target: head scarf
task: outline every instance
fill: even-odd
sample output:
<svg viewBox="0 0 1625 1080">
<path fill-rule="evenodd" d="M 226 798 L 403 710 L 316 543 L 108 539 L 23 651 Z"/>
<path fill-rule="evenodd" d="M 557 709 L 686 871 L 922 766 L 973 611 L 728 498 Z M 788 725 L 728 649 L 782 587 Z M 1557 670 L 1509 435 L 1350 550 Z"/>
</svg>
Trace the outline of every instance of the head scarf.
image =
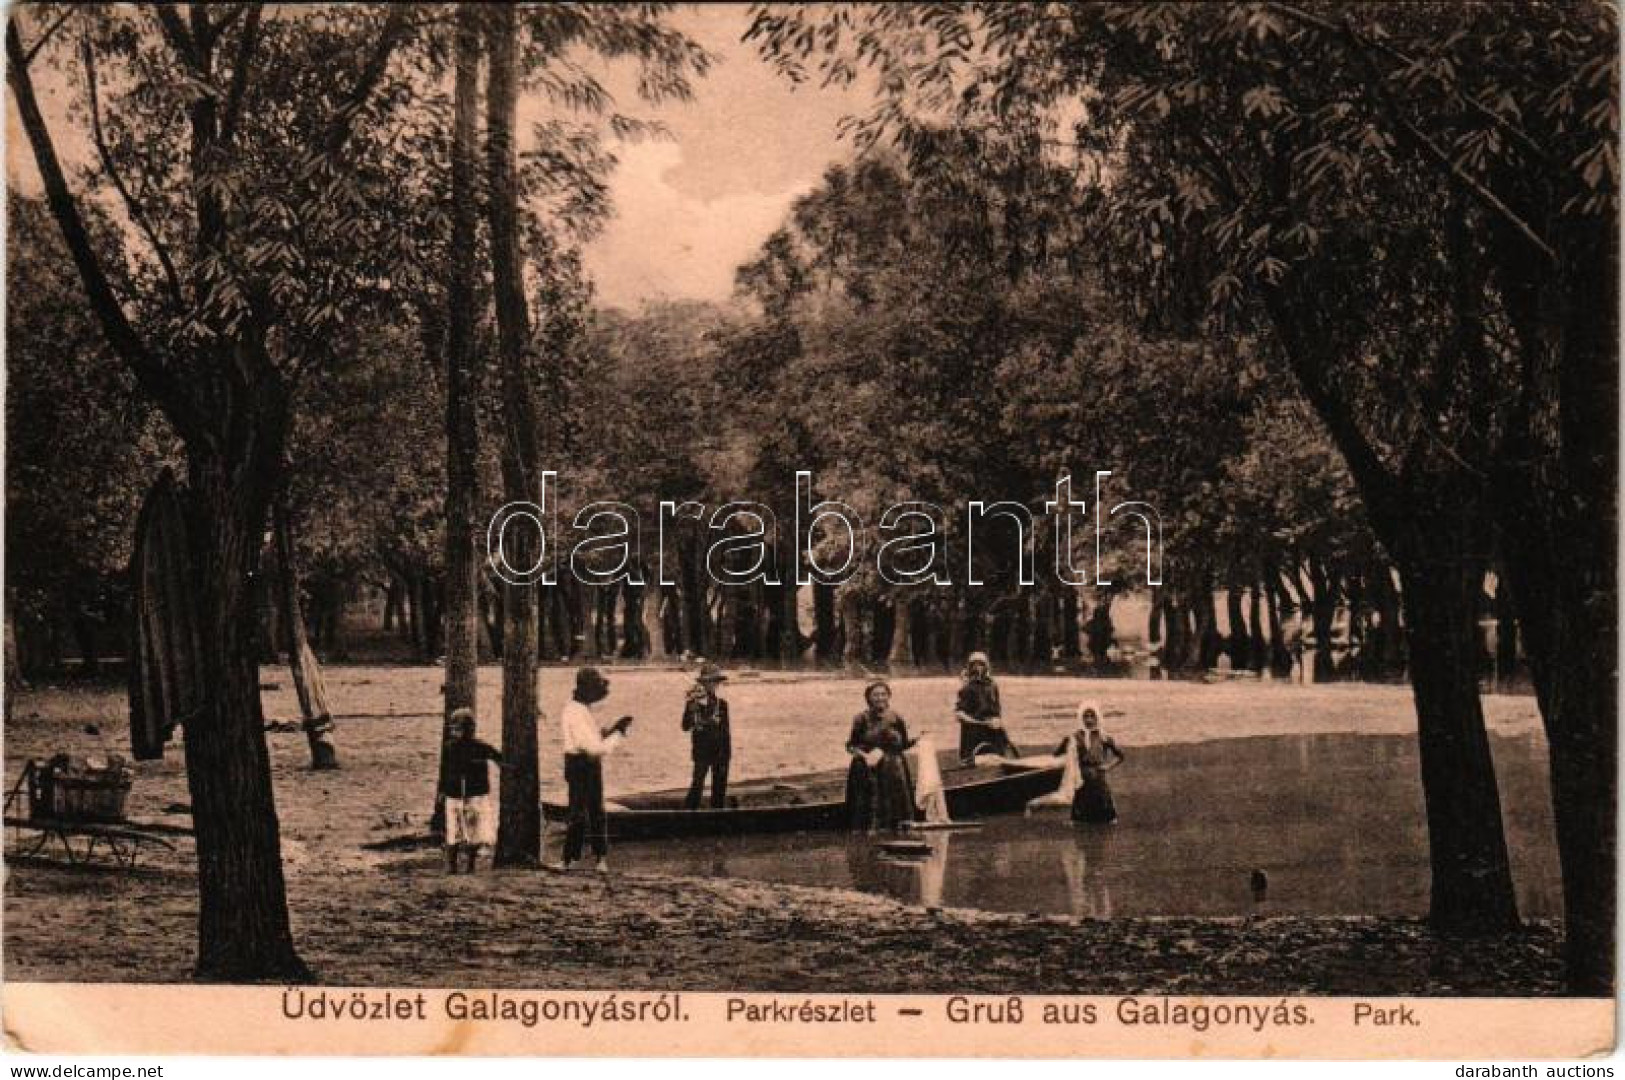
<svg viewBox="0 0 1625 1080">
<path fill-rule="evenodd" d="M 991 664 L 988 656 L 985 652 L 977 651 L 971 653 L 967 659 L 961 677 L 967 680 L 971 678 L 971 666 L 979 661 L 985 667 L 985 677 L 992 678 Z"/>
<path fill-rule="evenodd" d="M 1076 714 L 1076 721 L 1079 729 L 1084 728 L 1084 715 L 1091 712 L 1097 717 L 1097 728 L 1103 739 L 1105 734 L 1103 725 L 1104 717 L 1104 710 L 1095 700 L 1087 699 L 1079 703 Z"/>
</svg>

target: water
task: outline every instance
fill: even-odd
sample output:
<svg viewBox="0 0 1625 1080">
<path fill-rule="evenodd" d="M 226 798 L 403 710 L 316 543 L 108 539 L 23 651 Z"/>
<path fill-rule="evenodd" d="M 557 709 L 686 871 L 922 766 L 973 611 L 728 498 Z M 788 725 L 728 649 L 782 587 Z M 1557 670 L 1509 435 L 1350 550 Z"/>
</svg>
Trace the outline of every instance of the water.
<svg viewBox="0 0 1625 1080">
<path fill-rule="evenodd" d="M 931 857 L 901 862 L 882 855 L 872 839 L 835 833 L 677 840 L 619 844 L 612 858 L 623 869 L 849 888 L 893 897 L 910 904 L 1089 916 L 1287 914 L 1425 914 L 1428 902 L 1428 859 L 1415 739 L 1396 735 L 1323 734 L 1249 737 L 1132 749 L 1129 761 L 1111 776 L 1121 821 L 1113 827 L 1074 826 L 1064 809 L 991 818 L 979 830 L 931 834 Z M 1560 913 L 1560 882 L 1550 820 L 1544 749 L 1536 735 L 1492 736 L 1520 910 L 1527 917 Z M 1250 884 L 1254 869 L 1268 876 L 1265 900 L 1256 901 Z"/>
</svg>

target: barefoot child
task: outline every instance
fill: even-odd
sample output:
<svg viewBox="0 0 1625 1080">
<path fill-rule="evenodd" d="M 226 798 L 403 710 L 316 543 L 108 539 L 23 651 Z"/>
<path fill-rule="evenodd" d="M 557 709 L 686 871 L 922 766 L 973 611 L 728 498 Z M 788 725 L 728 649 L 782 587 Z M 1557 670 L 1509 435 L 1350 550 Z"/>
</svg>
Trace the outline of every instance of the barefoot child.
<svg viewBox="0 0 1625 1080">
<path fill-rule="evenodd" d="M 454 734 L 446 749 L 446 764 L 442 787 L 445 810 L 445 847 L 447 872 L 456 874 L 466 853 L 466 873 L 474 873 L 480 846 L 494 846 L 496 819 L 490 804 L 488 761 L 501 762 L 500 752 L 475 737 L 476 723 L 472 710 L 465 707 L 453 711 L 449 724 Z"/>
</svg>

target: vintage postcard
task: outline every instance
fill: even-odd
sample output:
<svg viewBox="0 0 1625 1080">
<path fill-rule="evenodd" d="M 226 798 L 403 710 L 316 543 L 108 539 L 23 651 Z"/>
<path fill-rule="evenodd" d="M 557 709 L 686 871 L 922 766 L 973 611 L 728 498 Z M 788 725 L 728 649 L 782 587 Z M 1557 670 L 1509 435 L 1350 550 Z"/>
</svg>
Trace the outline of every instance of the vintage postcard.
<svg viewBox="0 0 1625 1080">
<path fill-rule="evenodd" d="M 1202 4 L 14 4 L 6 13 L 4 1037 L 13 1052 L 140 1054 L 1580 1059 L 1615 1046 L 1620 15 L 1608 2 L 1214 2 Z"/>
</svg>

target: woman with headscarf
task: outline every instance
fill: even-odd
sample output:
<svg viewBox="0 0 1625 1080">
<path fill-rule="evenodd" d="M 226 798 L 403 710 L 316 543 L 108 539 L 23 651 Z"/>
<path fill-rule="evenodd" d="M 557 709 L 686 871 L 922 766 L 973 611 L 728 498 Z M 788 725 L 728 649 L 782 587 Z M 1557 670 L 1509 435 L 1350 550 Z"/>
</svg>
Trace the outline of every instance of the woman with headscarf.
<svg viewBox="0 0 1625 1080">
<path fill-rule="evenodd" d="M 852 759 L 846 784 L 846 802 L 852 831 L 896 830 L 914 818 L 914 797 L 912 779 L 904 752 L 916 743 L 909 736 L 904 720 L 890 709 L 891 691 L 886 681 L 874 681 L 865 688 L 866 709 L 854 718 L 846 748 Z"/>
<path fill-rule="evenodd" d="M 1079 728 L 1060 743 L 1055 754 L 1074 754 L 1078 775 L 1077 787 L 1073 795 L 1071 815 L 1074 822 L 1112 825 L 1118 818 L 1106 773 L 1118 767 L 1126 757 L 1112 738 L 1104 733 L 1100 725 L 1103 710 L 1094 702 L 1086 701 L 1079 705 L 1077 715 Z"/>
<path fill-rule="evenodd" d="M 977 754 L 989 753 L 1007 757 L 1019 756 L 1003 726 L 998 687 L 991 675 L 990 664 L 987 654 L 979 651 L 970 654 L 965 667 L 955 709 L 955 715 L 960 724 L 960 739 L 959 756 L 962 763 L 970 764 Z"/>
</svg>

